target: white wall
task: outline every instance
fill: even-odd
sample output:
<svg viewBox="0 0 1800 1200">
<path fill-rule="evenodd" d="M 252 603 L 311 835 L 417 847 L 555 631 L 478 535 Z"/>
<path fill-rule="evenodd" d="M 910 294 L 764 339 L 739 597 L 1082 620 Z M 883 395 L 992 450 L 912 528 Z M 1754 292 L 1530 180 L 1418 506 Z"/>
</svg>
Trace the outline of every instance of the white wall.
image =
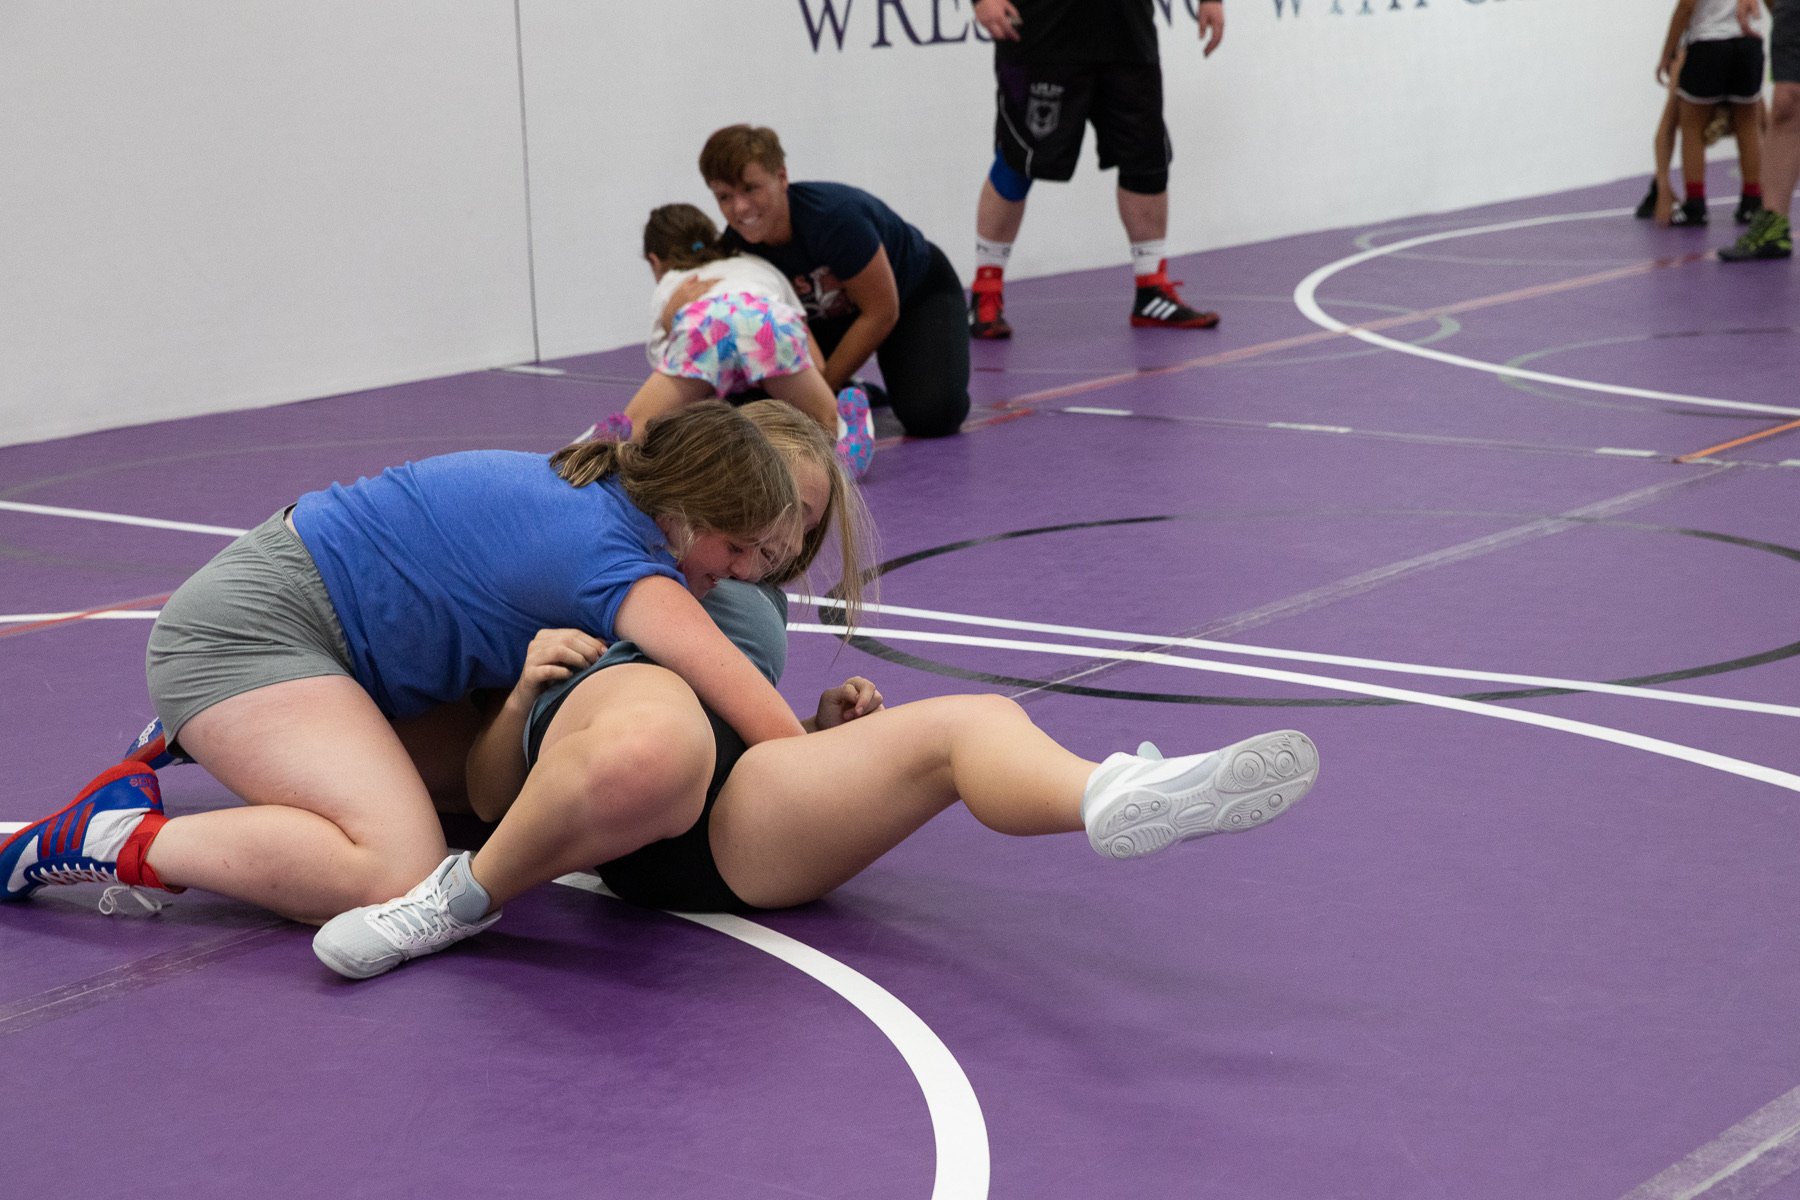
<svg viewBox="0 0 1800 1200">
<path fill-rule="evenodd" d="M 639 341 L 649 277 L 636 253 L 644 215 L 659 202 L 707 200 L 693 163 L 707 132 L 736 120 L 774 125 L 784 137 L 794 177 L 853 181 L 883 196 L 969 271 L 975 194 L 991 157 L 991 48 L 973 36 L 969 0 L 317 0 L 0 0 L 0 367 L 0 444 L 199 412 L 273 403 L 468 369 L 571 355 Z M 1174 144 L 1172 250 L 1176 253 L 1488 202 L 1644 173 L 1661 94 L 1650 78 L 1667 11 L 1638 0 L 1299 0 L 1230 0 L 1225 46 L 1203 61 L 1186 0 L 1172 0 L 1162 43 Z M 1123 262 L 1111 177 L 1094 171 L 1091 146 L 1073 183 L 1037 187 L 1011 273 L 1016 277 Z"/>
</svg>

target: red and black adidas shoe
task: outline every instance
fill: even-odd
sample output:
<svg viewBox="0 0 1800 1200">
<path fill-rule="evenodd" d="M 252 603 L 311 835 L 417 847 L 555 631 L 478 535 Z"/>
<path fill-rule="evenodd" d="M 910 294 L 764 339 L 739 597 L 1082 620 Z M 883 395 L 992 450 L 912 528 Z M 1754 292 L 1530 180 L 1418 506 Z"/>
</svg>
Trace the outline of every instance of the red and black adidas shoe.
<svg viewBox="0 0 1800 1200">
<path fill-rule="evenodd" d="M 1180 282 L 1168 280 L 1164 262 L 1154 274 L 1136 276 L 1136 295 L 1129 323 L 1134 327 L 1197 329 L 1215 327 L 1221 318 L 1217 312 L 1196 310 L 1185 303 L 1177 290 Z"/>
</svg>

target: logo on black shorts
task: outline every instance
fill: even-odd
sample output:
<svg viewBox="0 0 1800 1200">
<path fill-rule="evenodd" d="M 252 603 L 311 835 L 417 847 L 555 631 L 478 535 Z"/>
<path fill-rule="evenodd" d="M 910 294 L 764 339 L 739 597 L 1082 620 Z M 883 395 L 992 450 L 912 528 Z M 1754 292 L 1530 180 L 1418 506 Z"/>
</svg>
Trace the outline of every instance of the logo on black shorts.
<svg viewBox="0 0 1800 1200">
<path fill-rule="evenodd" d="M 1034 138 L 1042 138 L 1055 130 L 1059 124 L 1064 88 L 1062 84 L 1040 83 L 1031 84 L 1026 115 L 1027 129 Z"/>
</svg>

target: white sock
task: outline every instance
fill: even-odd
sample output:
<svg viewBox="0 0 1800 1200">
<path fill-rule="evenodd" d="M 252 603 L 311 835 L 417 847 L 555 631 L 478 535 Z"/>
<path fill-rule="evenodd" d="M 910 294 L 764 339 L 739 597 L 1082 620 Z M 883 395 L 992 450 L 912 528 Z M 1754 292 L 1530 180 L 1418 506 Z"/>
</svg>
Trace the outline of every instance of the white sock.
<svg viewBox="0 0 1800 1200">
<path fill-rule="evenodd" d="M 1166 238 L 1151 241 L 1131 243 L 1131 250 L 1134 274 L 1138 276 L 1154 275 L 1160 271 L 1166 258 Z"/>
<path fill-rule="evenodd" d="M 452 916 L 466 924 L 474 924 L 486 916 L 491 906 L 491 899 L 485 889 L 472 876 L 472 856 L 466 852 L 458 856 L 446 879 L 448 907 Z"/>
<path fill-rule="evenodd" d="M 1003 269 L 1008 261 L 1013 244 L 989 241 L 977 236 L 976 243 L 976 259 L 977 267 L 999 267 Z"/>
</svg>

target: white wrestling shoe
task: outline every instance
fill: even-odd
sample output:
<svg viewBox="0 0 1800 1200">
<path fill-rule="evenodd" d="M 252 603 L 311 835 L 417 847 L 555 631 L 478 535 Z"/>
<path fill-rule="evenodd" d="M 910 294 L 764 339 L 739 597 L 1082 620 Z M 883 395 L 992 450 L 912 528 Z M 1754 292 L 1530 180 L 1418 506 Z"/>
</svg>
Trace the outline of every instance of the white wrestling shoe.
<svg viewBox="0 0 1800 1200">
<path fill-rule="evenodd" d="M 343 912 L 320 928 L 312 942 L 317 958 L 337 973 L 351 979 L 366 979 L 385 972 L 408 960 L 440 951 L 495 924 L 503 914 L 500 909 L 483 916 L 489 902 L 486 892 L 472 878 L 469 852 L 449 855 L 432 874 L 399 899 Z"/>
<path fill-rule="evenodd" d="M 1290 730 L 1261 734 L 1214 752 L 1165 760 L 1151 743 L 1144 743 L 1137 754 L 1114 753 L 1097 768 L 1087 783 L 1081 810 L 1091 846 L 1103 856 L 1120 859 L 1142 857 L 1179 842 L 1215 833 L 1249 830 L 1286 811 L 1311 788 L 1320 766 L 1316 747 L 1304 734 Z"/>
</svg>

